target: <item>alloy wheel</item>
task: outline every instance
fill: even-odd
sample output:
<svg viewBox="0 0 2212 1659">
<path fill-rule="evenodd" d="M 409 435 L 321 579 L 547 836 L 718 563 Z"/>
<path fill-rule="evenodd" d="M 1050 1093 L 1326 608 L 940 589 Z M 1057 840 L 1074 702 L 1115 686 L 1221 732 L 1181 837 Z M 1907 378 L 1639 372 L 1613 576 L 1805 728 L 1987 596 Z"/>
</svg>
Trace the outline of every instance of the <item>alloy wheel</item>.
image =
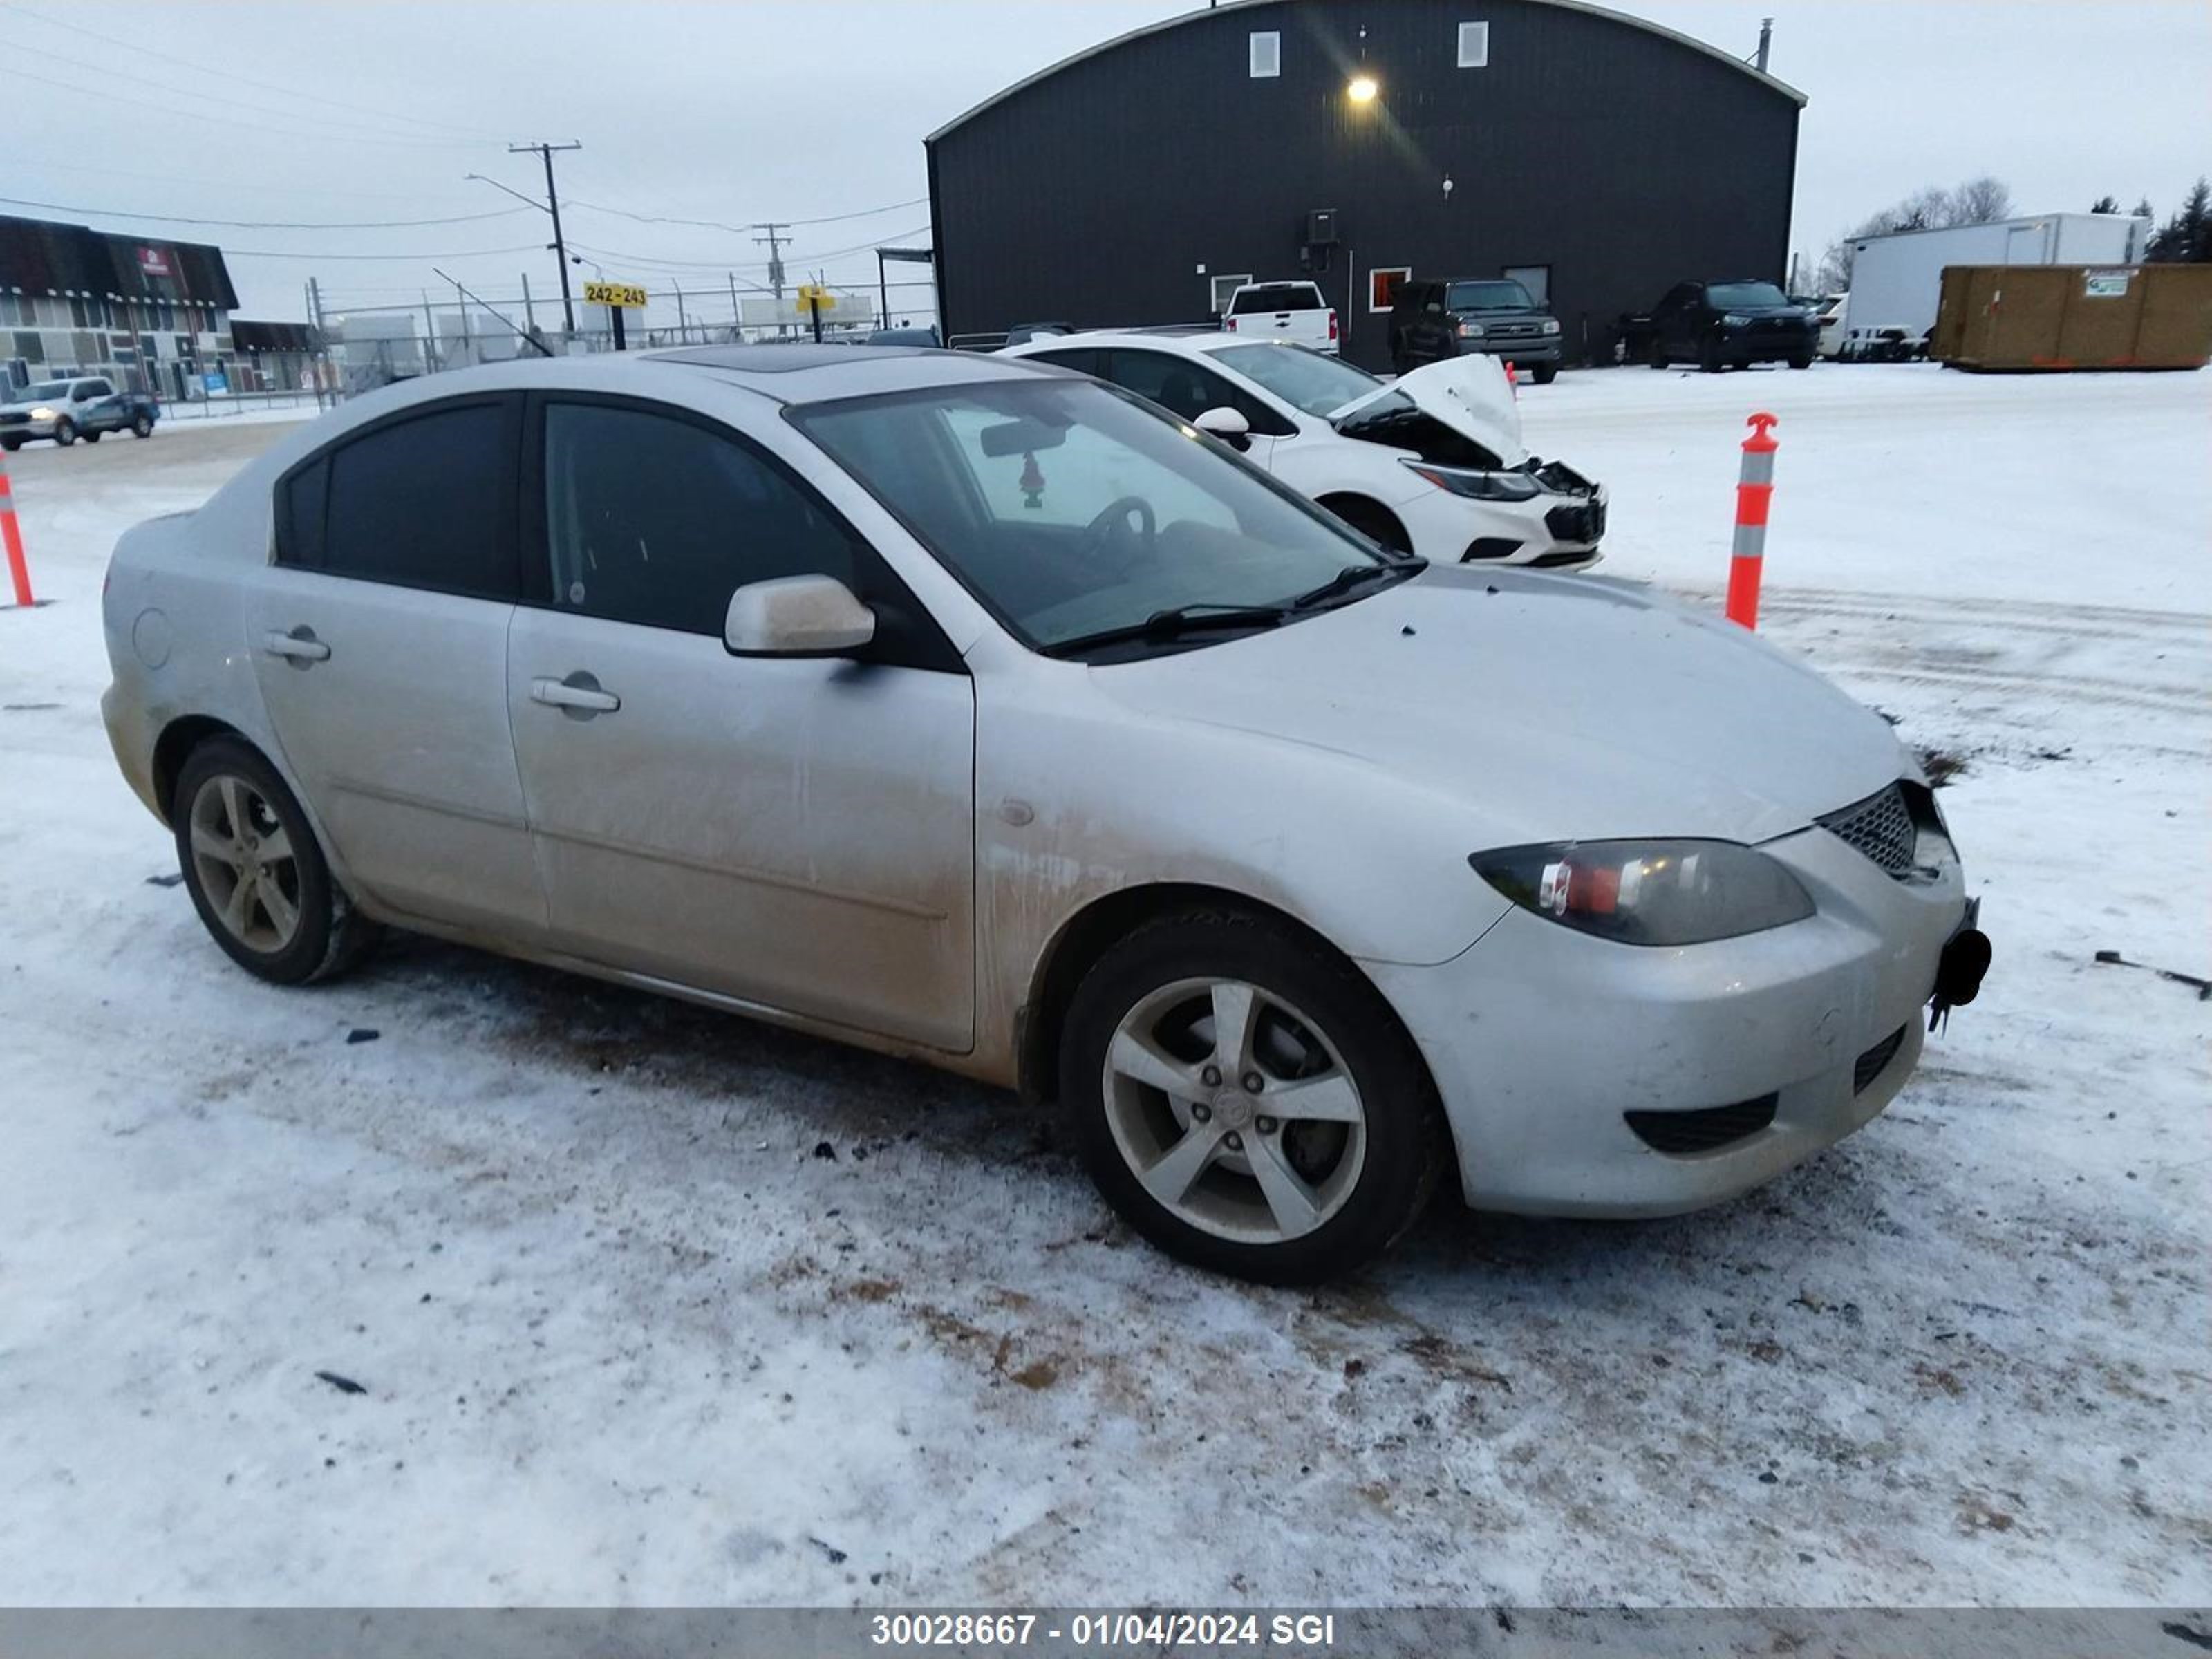
<svg viewBox="0 0 2212 1659">
<path fill-rule="evenodd" d="M 288 831 L 265 797 L 249 781 L 232 774 L 220 773 L 209 776 L 194 796 L 189 815 L 191 851 L 198 881 L 211 910 L 231 937 L 252 951 L 274 955 L 289 945 L 300 930 L 301 906 L 299 866 Z"/>
<path fill-rule="evenodd" d="M 1117 1150 L 1149 1195 L 1177 1219 L 1214 1236 L 1243 1243 L 1279 1243 L 1311 1233 L 1340 1211 L 1359 1182 L 1367 1149 L 1366 1115 L 1358 1087 L 1339 1052 L 1314 1023 L 1284 999 L 1248 981 L 1187 978 L 1158 988 L 1140 1000 L 1121 1021 L 1108 1048 L 1103 1079 L 1108 1126 Z"/>
</svg>

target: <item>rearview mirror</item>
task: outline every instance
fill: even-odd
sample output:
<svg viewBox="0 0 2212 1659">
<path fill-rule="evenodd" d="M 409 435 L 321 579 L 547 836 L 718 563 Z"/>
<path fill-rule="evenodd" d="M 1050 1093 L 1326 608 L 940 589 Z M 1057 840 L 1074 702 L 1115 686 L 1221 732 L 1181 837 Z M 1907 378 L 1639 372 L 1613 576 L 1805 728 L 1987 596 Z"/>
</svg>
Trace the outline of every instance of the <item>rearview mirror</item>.
<svg viewBox="0 0 2212 1659">
<path fill-rule="evenodd" d="M 987 458 L 1000 459 L 1056 447 L 1066 442 L 1067 425 L 1053 425 L 1040 418 L 1024 416 L 982 428 L 980 436 L 981 449 Z"/>
<path fill-rule="evenodd" d="M 1198 429 L 1218 439 L 1240 453 L 1248 451 L 1250 447 L 1249 423 L 1241 411 L 1224 406 L 1206 410 L 1197 416 L 1194 423 Z"/>
<path fill-rule="evenodd" d="M 725 645 L 731 654 L 750 657 L 831 657 L 846 655 L 870 643 L 875 636 L 876 616 L 842 582 L 827 575 L 810 574 L 765 580 L 741 586 L 732 596 L 726 617 Z"/>
</svg>

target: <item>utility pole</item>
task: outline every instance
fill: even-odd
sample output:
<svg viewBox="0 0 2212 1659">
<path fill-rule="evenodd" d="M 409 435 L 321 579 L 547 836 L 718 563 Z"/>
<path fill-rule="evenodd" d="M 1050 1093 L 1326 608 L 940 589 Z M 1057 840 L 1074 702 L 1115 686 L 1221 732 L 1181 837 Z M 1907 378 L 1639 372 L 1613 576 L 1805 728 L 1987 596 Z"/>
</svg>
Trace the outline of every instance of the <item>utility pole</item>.
<svg viewBox="0 0 2212 1659">
<path fill-rule="evenodd" d="M 688 315 L 685 306 L 684 296 L 679 282 L 671 279 L 679 312 L 679 343 L 688 344 Z"/>
<path fill-rule="evenodd" d="M 777 300 L 783 298 L 785 273 L 781 257 L 781 234 L 789 230 L 792 225 L 787 222 L 754 223 L 750 228 L 767 232 L 767 236 L 753 238 L 757 245 L 765 245 L 769 248 L 769 276 L 771 292 Z"/>
<path fill-rule="evenodd" d="M 743 339 L 741 325 L 741 310 L 733 272 L 727 272 L 727 276 L 732 307 L 732 343 L 741 343 Z"/>
<path fill-rule="evenodd" d="M 1770 59 L 1771 40 L 1774 19 L 1770 16 L 1762 18 L 1756 58 L 1756 68 L 1762 73 L 1767 73 Z"/>
<path fill-rule="evenodd" d="M 436 336 L 434 316 L 426 288 L 422 290 L 422 306 L 426 328 L 426 338 L 424 349 L 425 373 L 434 372 L 441 367 L 436 356 Z"/>
<path fill-rule="evenodd" d="M 539 153 L 544 164 L 547 191 L 547 202 L 551 221 L 561 282 L 565 333 L 573 337 L 575 328 L 567 257 L 562 228 L 555 179 L 553 155 L 557 151 L 580 150 L 580 142 L 574 141 L 562 143 L 542 143 L 508 145 L 509 153 Z"/>
<path fill-rule="evenodd" d="M 314 331 L 316 348 L 311 357 L 313 367 L 317 406 L 319 410 L 325 405 L 322 367 L 327 360 L 328 345 L 324 332 L 324 316 L 318 280 L 311 276 L 307 283 L 309 321 Z"/>
<path fill-rule="evenodd" d="M 533 304 L 527 272 L 520 273 L 526 313 L 526 325 L 533 336 L 536 331 Z"/>
</svg>

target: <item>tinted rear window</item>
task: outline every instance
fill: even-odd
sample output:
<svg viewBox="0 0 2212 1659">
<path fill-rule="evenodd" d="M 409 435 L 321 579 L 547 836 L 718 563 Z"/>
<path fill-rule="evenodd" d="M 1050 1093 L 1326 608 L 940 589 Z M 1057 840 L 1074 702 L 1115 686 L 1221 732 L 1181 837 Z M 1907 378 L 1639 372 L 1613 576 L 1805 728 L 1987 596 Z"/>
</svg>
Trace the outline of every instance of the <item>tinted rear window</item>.
<svg viewBox="0 0 2212 1659">
<path fill-rule="evenodd" d="M 513 533 L 514 433 L 508 405 L 503 401 L 444 408 L 383 427 L 338 446 L 330 455 L 320 568 L 334 574 L 487 598 L 513 599 L 516 587 Z M 295 514 L 312 510 L 311 468 L 296 476 Z"/>
<path fill-rule="evenodd" d="M 1235 296 L 1231 307 L 1232 314 L 1325 309 L 1325 305 L 1316 287 L 1310 283 L 1267 284 L 1243 290 Z"/>
</svg>

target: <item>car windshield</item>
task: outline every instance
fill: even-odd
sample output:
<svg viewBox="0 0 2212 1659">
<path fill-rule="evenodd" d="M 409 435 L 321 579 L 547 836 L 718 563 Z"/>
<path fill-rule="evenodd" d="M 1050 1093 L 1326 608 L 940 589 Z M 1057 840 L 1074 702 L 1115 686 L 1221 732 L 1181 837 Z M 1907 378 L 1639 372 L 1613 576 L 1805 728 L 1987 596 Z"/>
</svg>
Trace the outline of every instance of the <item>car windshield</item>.
<svg viewBox="0 0 2212 1659">
<path fill-rule="evenodd" d="M 1447 289 L 1447 307 L 1452 311 L 1523 310 L 1537 308 L 1535 301 L 1522 283 L 1513 280 L 1453 282 Z"/>
<path fill-rule="evenodd" d="M 1324 514 L 1182 424 L 1102 384 L 1053 377 L 896 393 L 794 410 L 793 422 L 895 514 L 982 603 L 1032 649 L 1112 660 L 1208 643 L 1289 620 L 1286 607 L 1352 571 L 1354 580 L 1418 568 L 1417 562 L 1389 562 Z M 1097 641 L 1095 637 L 1126 631 L 1141 636 Z"/>
<path fill-rule="evenodd" d="M 1323 417 L 1356 400 L 1370 395 L 1385 383 L 1351 365 L 1290 343 L 1266 343 L 1231 347 L 1211 353 L 1209 360 L 1248 378 L 1305 413 Z"/>
<path fill-rule="evenodd" d="M 36 402 L 50 402 L 65 399 L 69 393 L 70 383 L 67 381 L 53 381 L 27 385 L 16 398 L 16 401 Z"/>
<path fill-rule="evenodd" d="M 1716 307 L 1728 308 L 1782 307 L 1790 303 L 1778 287 L 1770 283 L 1730 283 L 1712 284 L 1707 290 L 1710 303 Z"/>
</svg>

